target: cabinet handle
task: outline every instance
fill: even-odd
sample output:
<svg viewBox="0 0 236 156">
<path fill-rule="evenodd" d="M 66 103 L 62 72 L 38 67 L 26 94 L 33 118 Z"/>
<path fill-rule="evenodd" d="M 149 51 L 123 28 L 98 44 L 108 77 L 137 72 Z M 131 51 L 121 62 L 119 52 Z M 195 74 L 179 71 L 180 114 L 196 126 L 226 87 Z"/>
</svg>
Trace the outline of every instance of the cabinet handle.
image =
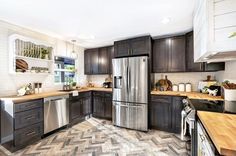
<svg viewBox="0 0 236 156">
<path fill-rule="evenodd" d="M 35 117 L 33 116 L 28 116 L 24 118 L 27 120 L 29 120 Z"/>
<path fill-rule="evenodd" d="M 32 131 L 26 134 L 28 136 L 32 135 L 36 133 L 35 131 Z"/>
<path fill-rule="evenodd" d="M 236 37 L 236 32 L 234 32 L 227 38 L 231 38 Z"/>
</svg>

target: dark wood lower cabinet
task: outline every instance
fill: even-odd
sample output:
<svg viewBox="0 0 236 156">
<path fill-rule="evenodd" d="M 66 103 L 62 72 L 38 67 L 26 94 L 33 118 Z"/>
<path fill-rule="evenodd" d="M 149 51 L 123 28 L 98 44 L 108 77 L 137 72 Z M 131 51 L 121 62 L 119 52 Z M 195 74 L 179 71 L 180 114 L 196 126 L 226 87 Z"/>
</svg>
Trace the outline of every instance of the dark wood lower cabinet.
<svg viewBox="0 0 236 156">
<path fill-rule="evenodd" d="M 151 98 L 151 102 L 149 105 L 149 127 L 152 128 L 164 131 L 175 133 L 180 133 L 181 127 L 181 112 L 183 108 L 182 101 L 182 100 L 184 97 L 164 96 L 160 96 L 152 95 Z"/>
<path fill-rule="evenodd" d="M 8 110 L 13 109 L 13 117 L 9 115 L 7 111 L 2 112 L 1 116 L 1 120 L 5 122 L 1 122 L 1 138 L 3 142 L 2 146 L 3 146 L 10 151 L 13 152 L 22 148 L 26 147 L 26 146 L 36 142 L 36 141 L 40 140 L 43 135 L 43 99 L 39 99 L 37 100 L 33 100 L 25 102 L 15 103 L 11 106 L 10 104 Z M 7 102 L 6 105 L 8 104 Z"/>
<path fill-rule="evenodd" d="M 171 103 L 171 97 L 167 96 L 152 96 L 151 98 L 151 102 L 149 106 L 149 120 L 150 128 L 154 128 L 160 130 L 166 131 L 170 131 L 171 127 L 171 117 L 170 113 Z"/>
<path fill-rule="evenodd" d="M 182 101 L 185 97 L 172 97 L 171 115 L 172 116 L 171 118 L 172 128 L 171 128 L 173 133 L 179 133 L 180 135 L 181 129 L 181 111 L 183 110 L 183 106 Z"/>
<path fill-rule="evenodd" d="M 107 119 L 111 119 L 112 117 L 112 93 L 105 92 L 101 92 L 95 91 L 97 92 L 93 92 L 93 116 L 95 117 Z"/>
<path fill-rule="evenodd" d="M 79 96 L 74 96 L 70 95 L 69 99 L 70 111 L 70 123 L 73 124 L 77 123 L 84 120 L 85 116 L 90 115 L 92 112 L 91 95 L 92 95 L 90 91 L 89 92 L 85 92 L 79 93 Z"/>
</svg>

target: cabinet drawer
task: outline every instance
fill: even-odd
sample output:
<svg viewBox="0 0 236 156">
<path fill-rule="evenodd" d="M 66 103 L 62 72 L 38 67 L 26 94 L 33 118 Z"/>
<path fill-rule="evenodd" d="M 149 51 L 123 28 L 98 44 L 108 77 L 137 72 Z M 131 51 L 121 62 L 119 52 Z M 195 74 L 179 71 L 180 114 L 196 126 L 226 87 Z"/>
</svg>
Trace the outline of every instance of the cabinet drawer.
<svg viewBox="0 0 236 156">
<path fill-rule="evenodd" d="M 26 128 L 18 130 L 14 132 L 14 143 L 16 147 L 28 145 L 29 144 L 37 141 L 40 140 L 43 133 L 43 123 L 38 123 Z"/>
<path fill-rule="evenodd" d="M 69 94 L 69 99 L 72 100 L 81 99 L 79 98 L 87 97 L 91 96 L 91 91 L 87 91 L 85 92 L 80 92 L 78 96 L 72 96 L 72 94 Z"/>
<path fill-rule="evenodd" d="M 43 119 L 43 112 L 42 108 L 38 108 L 36 109 L 30 110 L 23 112 L 15 113 L 15 129 L 19 129 L 36 123 L 41 122 Z"/>
<path fill-rule="evenodd" d="M 89 92 L 83 92 L 79 93 L 79 97 L 84 98 L 82 97 L 87 97 L 91 96 L 91 91 L 87 91 Z"/>
<path fill-rule="evenodd" d="M 94 91 L 93 94 L 93 96 L 104 96 L 104 92 L 100 91 Z"/>
<path fill-rule="evenodd" d="M 43 100 L 41 99 L 37 100 L 35 100 L 22 103 L 18 103 L 14 105 L 15 109 L 15 112 L 19 112 L 28 110 L 36 108 L 39 108 L 43 106 Z"/>
<path fill-rule="evenodd" d="M 163 103 L 171 103 L 172 98 L 169 96 L 151 96 L 151 101 Z"/>
</svg>

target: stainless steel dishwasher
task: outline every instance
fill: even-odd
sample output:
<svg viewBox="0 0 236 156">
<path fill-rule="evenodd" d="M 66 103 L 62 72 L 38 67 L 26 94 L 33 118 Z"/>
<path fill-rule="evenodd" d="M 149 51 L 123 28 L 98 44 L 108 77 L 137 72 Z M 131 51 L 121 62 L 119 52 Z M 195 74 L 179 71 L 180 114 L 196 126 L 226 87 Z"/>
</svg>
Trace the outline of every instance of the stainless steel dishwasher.
<svg viewBox="0 0 236 156">
<path fill-rule="evenodd" d="M 64 95 L 66 96 L 56 96 L 45 98 L 44 99 L 44 134 L 45 134 L 52 131 L 64 126 L 68 124 L 69 122 L 69 95 Z"/>
</svg>

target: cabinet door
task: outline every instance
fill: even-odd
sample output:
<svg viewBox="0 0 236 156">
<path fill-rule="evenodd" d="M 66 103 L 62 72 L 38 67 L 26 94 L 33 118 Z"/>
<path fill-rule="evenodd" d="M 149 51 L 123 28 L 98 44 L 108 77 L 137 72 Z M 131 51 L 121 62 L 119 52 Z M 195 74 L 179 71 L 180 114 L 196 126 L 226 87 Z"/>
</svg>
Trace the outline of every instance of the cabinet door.
<svg viewBox="0 0 236 156">
<path fill-rule="evenodd" d="M 153 53 L 152 57 L 153 55 L 152 66 L 153 72 L 156 73 L 166 72 L 168 71 L 169 51 L 168 46 L 167 39 L 157 39 L 159 40 L 155 40 L 153 44 Z"/>
<path fill-rule="evenodd" d="M 92 108 L 91 103 L 91 97 L 86 97 L 82 99 L 82 104 L 83 102 L 82 107 L 83 113 L 82 111 L 83 116 L 86 116 L 91 114 L 92 113 L 92 109 L 90 108 Z"/>
<path fill-rule="evenodd" d="M 82 109 L 82 100 L 81 99 L 77 99 L 77 100 L 70 101 L 70 112 L 71 120 L 76 119 L 82 117 L 83 114 L 81 113 L 83 112 Z"/>
<path fill-rule="evenodd" d="M 171 132 L 171 110 L 170 112 L 171 106 L 171 97 L 165 96 L 152 96 L 151 105 L 150 103 L 149 110 L 149 118 L 150 126 L 159 130 L 162 130 Z"/>
<path fill-rule="evenodd" d="M 129 40 L 126 40 L 122 41 L 118 41 L 114 43 L 114 49 L 116 59 L 118 57 L 122 57 L 129 56 L 131 51 L 130 49 Z"/>
<path fill-rule="evenodd" d="M 179 37 L 174 37 L 170 39 L 172 40 L 167 42 L 171 42 L 171 46 L 169 62 L 169 71 L 174 72 L 181 72 L 185 71 L 185 66 L 186 68 L 185 61 L 185 36 L 177 36 Z"/>
<path fill-rule="evenodd" d="M 193 32 L 189 32 L 191 33 L 186 34 L 186 71 L 191 72 L 199 72 L 203 71 L 203 63 L 194 63 L 194 57 L 193 42 L 194 44 L 193 37 Z"/>
<path fill-rule="evenodd" d="M 104 115 L 104 107 L 103 100 L 103 96 L 95 95 L 93 97 L 93 116 L 98 117 L 103 117 Z"/>
<path fill-rule="evenodd" d="M 99 56 L 98 58 L 99 62 L 98 69 L 99 70 L 98 74 L 108 74 L 109 72 L 109 56 L 108 52 L 107 47 L 102 47 L 104 48 L 99 48 L 99 53 L 98 57 Z"/>
<path fill-rule="evenodd" d="M 112 60 L 114 57 L 114 47 L 112 46 L 108 47 L 107 48 L 109 59 L 109 74 L 112 74 Z"/>
<path fill-rule="evenodd" d="M 130 40 L 131 54 L 132 55 L 144 55 L 148 54 L 149 55 L 151 51 L 151 37 L 149 36 L 144 36 L 146 37 L 141 37 L 133 39 Z"/>
<path fill-rule="evenodd" d="M 172 116 L 172 132 L 175 133 L 180 133 L 181 131 L 181 111 L 183 110 L 183 106 L 182 101 L 184 98 L 185 97 L 173 97 L 172 102 L 171 112 Z"/>
<path fill-rule="evenodd" d="M 98 74 L 99 72 L 99 64 L 98 66 L 99 62 L 99 56 L 98 58 L 99 54 L 98 49 L 96 48 L 94 49 L 92 49 L 91 53 L 90 51 L 91 62 L 92 74 Z"/>
<path fill-rule="evenodd" d="M 104 117 L 108 119 L 111 119 L 112 117 L 112 93 L 105 93 L 104 96 Z"/>
<path fill-rule="evenodd" d="M 92 64 L 91 56 L 90 56 L 92 51 L 90 50 L 85 50 L 84 55 L 84 72 L 87 76 L 88 75 L 92 74 L 92 68 L 91 64 Z"/>
</svg>

